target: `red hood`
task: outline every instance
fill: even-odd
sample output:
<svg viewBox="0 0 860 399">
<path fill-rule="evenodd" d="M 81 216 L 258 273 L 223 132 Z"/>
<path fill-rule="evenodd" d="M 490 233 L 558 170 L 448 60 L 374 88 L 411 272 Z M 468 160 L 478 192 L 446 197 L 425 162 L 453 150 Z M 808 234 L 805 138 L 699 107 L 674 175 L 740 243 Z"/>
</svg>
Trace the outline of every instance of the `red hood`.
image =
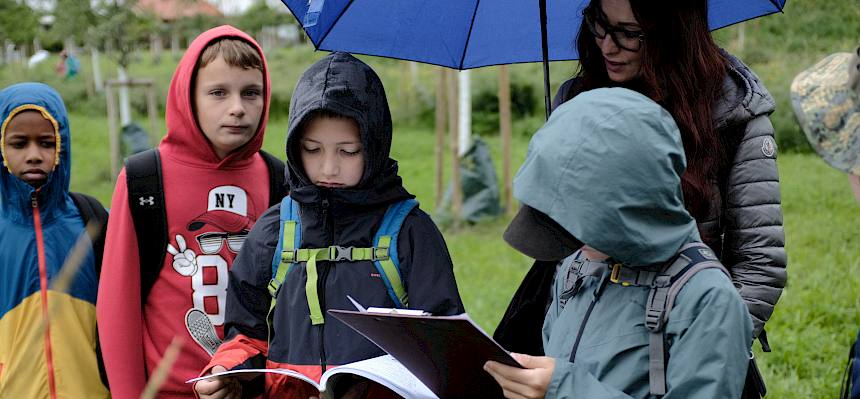
<svg viewBox="0 0 860 399">
<path fill-rule="evenodd" d="M 160 148 L 184 163 L 216 168 L 227 167 L 241 167 L 252 161 L 252 156 L 261 149 L 270 106 L 271 86 L 266 60 L 262 50 L 253 37 L 227 24 L 207 30 L 196 37 L 182 57 L 172 78 L 167 99 L 166 114 L 167 135 L 162 141 Z M 264 76 L 264 108 L 261 121 L 255 136 L 243 147 L 220 160 L 198 125 L 193 112 L 191 91 L 194 68 L 203 51 L 210 42 L 225 37 L 235 37 L 249 42 L 259 53 L 263 62 Z"/>
</svg>

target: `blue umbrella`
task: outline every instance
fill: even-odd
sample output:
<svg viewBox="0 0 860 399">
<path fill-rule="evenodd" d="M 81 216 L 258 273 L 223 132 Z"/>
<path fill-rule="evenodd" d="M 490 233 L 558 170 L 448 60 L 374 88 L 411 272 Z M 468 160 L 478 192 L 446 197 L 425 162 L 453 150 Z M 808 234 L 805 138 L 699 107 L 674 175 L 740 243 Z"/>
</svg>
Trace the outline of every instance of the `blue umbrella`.
<svg viewBox="0 0 860 399">
<path fill-rule="evenodd" d="M 340 51 L 422 62 L 460 70 L 493 65 L 533 62 L 543 62 L 547 112 L 549 108 L 549 86 L 548 61 L 578 60 L 578 53 L 574 42 L 582 20 L 582 12 L 588 0 L 302 0 L 282 0 L 301 24 L 317 50 Z M 709 27 L 715 29 L 783 10 L 786 0 L 709 0 Z"/>
</svg>

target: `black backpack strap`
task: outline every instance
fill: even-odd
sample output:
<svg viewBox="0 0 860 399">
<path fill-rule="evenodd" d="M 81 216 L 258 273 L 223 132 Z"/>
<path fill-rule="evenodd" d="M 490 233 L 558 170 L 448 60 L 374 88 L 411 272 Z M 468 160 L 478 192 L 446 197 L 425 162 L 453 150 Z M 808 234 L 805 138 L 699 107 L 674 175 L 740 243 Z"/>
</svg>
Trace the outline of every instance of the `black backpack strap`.
<svg viewBox="0 0 860 399">
<path fill-rule="evenodd" d="M 100 202 L 93 197 L 82 193 L 70 192 L 69 194 L 80 214 L 85 227 L 92 221 L 96 224 L 96 232 L 93 234 L 87 229 L 93 247 L 94 263 L 97 281 L 99 281 L 103 256 L 104 244 L 107 229 L 108 213 Z M 95 341 L 95 347 L 100 378 L 104 386 L 109 388 L 107 376 L 103 361 L 98 333 L 96 334 Z"/>
<path fill-rule="evenodd" d="M 91 234 L 88 230 L 93 248 L 95 270 L 97 280 L 100 275 L 104 245 L 107 227 L 108 213 L 100 202 L 93 197 L 82 193 L 70 192 L 69 194 L 78 210 L 82 218 L 84 225 L 87 226 L 92 220 L 95 224 L 96 232 Z"/>
<path fill-rule="evenodd" d="M 269 207 L 279 204 L 288 193 L 285 178 L 285 164 L 276 157 L 260 149 L 260 154 L 263 158 L 267 166 L 269 173 Z"/>
<path fill-rule="evenodd" d="M 168 242 L 168 233 L 160 157 L 157 149 L 152 149 L 130 156 L 126 161 L 125 165 L 128 193 L 128 201 L 138 243 L 138 247 L 141 279 L 141 307 L 145 304 L 151 289 L 159 275 L 166 256 L 166 246 Z"/>
</svg>

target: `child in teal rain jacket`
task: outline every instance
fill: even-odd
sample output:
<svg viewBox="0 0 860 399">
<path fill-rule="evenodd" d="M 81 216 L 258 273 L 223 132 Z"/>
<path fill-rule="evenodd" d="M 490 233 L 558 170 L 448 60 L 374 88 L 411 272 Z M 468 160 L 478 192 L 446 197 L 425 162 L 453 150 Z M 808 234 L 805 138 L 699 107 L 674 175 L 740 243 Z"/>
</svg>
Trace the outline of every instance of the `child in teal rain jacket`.
<svg viewBox="0 0 860 399">
<path fill-rule="evenodd" d="M 499 382 L 508 398 L 651 398 L 649 354 L 650 345 L 645 313 L 650 287 L 616 283 L 611 271 L 616 266 L 633 274 L 673 261 L 682 248 L 700 241 L 695 220 L 685 211 L 680 182 L 686 163 L 679 130 L 668 112 L 645 96 L 626 89 L 612 88 L 589 91 L 560 106 L 541 130 L 532 138 L 527 157 L 514 182 L 514 195 L 525 205 L 505 233 L 505 239 L 517 249 L 536 259 L 557 259 L 573 253 L 557 270 L 552 302 L 545 319 L 543 341 L 546 358 L 514 354 L 524 370 L 489 361 L 485 368 Z M 725 272 L 713 267 L 693 274 L 677 295 L 663 331 L 667 348 L 664 398 L 739 398 L 743 389 L 752 339 L 752 322 L 741 299 Z M 581 277 L 577 272 L 587 269 L 595 272 Z"/>
</svg>

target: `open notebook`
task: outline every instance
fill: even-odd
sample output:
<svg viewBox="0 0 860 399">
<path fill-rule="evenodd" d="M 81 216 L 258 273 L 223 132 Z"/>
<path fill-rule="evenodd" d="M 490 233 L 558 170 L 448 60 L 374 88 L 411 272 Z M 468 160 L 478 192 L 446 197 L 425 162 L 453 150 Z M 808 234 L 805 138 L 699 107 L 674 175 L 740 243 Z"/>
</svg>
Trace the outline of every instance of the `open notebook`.
<svg viewBox="0 0 860 399">
<path fill-rule="evenodd" d="M 321 393 L 325 393 L 326 398 L 336 399 L 342 397 L 347 390 L 356 382 L 352 376 L 358 376 L 372 380 L 386 387 L 403 398 L 428 399 L 438 399 L 436 395 L 431 391 L 394 358 L 388 355 L 378 357 L 356 362 L 328 369 L 322 376 L 319 384 L 311 378 L 293 370 L 285 369 L 251 369 L 233 370 L 188 380 L 188 384 L 206 379 L 232 375 L 242 378 L 255 376 L 264 373 L 272 373 L 285 375 L 307 383 Z"/>
</svg>

